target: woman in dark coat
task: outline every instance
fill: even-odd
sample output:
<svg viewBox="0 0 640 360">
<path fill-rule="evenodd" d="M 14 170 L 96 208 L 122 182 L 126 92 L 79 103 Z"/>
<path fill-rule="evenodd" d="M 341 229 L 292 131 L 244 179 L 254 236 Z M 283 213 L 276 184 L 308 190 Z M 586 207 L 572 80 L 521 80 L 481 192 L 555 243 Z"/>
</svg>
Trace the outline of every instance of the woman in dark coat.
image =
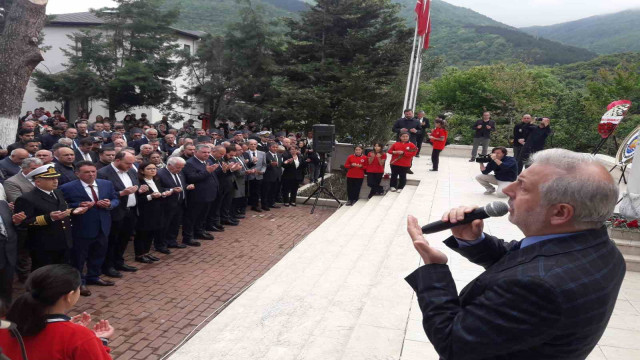
<svg viewBox="0 0 640 360">
<path fill-rule="evenodd" d="M 172 190 L 166 191 L 161 187 L 160 182 L 156 180 L 157 169 L 155 164 L 145 162 L 139 166 L 138 173 L 140 188 L 136 195 L 137 199 L 137 211 L 138 215 L 136 227 L 136 235 L 134 241 L 135 257 L 136 261 L 144 263 L 151 263 L 160 259 L 150 254 L 152 241 L 158 243 L 162 240 L 164 223 L 162 220 L 164 215 L 163 211 L 165 204 L 164 198 L 171 195 Z M 162 252 L 163 249 L 156 249 Z"/>
<path fill-rule="evenodd" d="M 298 188 L 304 179 L 304 173 L 307 162 L 303 155 L 299 153 L 299 149 L 296 145 L 289 147 L 289 153 L 283 157 L 283 171 L 282 176 L 283 198 L 284 206 L 296 206 L 296 200 Z"/>
</svg>

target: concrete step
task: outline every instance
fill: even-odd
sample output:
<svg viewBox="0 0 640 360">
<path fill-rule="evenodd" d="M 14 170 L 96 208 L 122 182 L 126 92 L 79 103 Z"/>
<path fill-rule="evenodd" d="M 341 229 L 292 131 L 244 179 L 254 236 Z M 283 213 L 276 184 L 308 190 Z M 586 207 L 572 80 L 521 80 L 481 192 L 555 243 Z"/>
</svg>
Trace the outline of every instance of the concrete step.
<svg viewBox="0 0 640 360">
<path fill-rule="evenodd" d="M 640 241 L 626 240 L 625 240 L 615 239 L 615 238 L 611 240 L 613 240 L 618 248 L 622 254 L 627 255 L 629 255 L 640 256 Z"/>
<path fill-rule="evenodd" d="M 362 199 L 353 206 L 340 208 L 328 221 L 313 232 L 241 296 L 175 354 L 171 359 L 227 358 L 231 359 L 246 358 L 285 358 L 300 351 L 311 333 L 319 324 L 320 319 L 349 272 L 348 264 L 357 246 L 350 243 L 373 234 L 382 222 L 388 210 L 402 194 L 392 194 L 384 197 L 375 197 L 368 201 Z M 410 199 L 412 191 L 407 191 L 406 198 Z M 374 225 L 366 227 L 357 226 L 365 223 Z"/>
<path fill-rule="evenodd" d="M 640 256 L 623 254 L 626 264 L 626 269 L 627 271 L 640 272 Z"/>
</svg>

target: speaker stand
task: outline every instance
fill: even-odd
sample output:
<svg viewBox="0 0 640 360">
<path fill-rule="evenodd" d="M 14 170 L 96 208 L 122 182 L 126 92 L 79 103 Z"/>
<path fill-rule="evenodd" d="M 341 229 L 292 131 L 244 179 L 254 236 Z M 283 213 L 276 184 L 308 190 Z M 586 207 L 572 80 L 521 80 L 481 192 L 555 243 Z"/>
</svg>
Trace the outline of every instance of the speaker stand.
<svg viewBox="0 0 640 360">
<path fill-rule="evenodd" d="M 318 186 L 314 192 L 303 202 L 303 205 L 307 203 L 311 198 L 315 196 L 315 200 L 310 213 L 313 214 L 319 198 L 321 194 L 327 195 L 335 200 L 338 204 L 338 208 L 342 206 L 342 204 L 338 198 L 333 194 L 331 190 L 324 186 L 325 168 L 326 163 L 326 159 L 325 154 L 320 154 L 321 158 L 321 163 L 320 182 Z"/>
</svg>

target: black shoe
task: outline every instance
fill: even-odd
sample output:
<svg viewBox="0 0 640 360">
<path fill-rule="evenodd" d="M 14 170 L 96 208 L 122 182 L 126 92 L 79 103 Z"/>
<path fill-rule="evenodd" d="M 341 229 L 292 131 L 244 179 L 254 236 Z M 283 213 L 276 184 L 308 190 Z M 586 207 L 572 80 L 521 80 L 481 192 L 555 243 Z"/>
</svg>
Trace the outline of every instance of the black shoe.
<svg viewBox="0 0 640 360">
<path fill-rule="evenodd" d="M 142 263 L 144 263 L 149 264 L 154 262 L 150 259 L 144 256 L 137 256 L 139 257 L 135 257 L 135 261 Z"/>
<path fill-rule="evenodd" d="M 195 247 L 200 247 L 201 245 L 201 243 L 197 241 L 183 241 L 183 244 L 188 246 Z"/>
<path fill-rule="evenodd" d="M 419 155 L 415 155 L 416 159 L 417 158 L 421 157 Z"/>
<path fill-rule="evenodd" d="M 95 280 L 87 280 L 86 283 L 88 285 L 107 286 L 113 286 L 116 284 L 113 282 L 108 280 L 104 280 L 99 278 Z"/>
<path fill-rule="evenodd" d="M 429 171 L 433 172 L 437 172 L 439 170 L 435 169 L 429 169 Z"/>
<path fill-rule="evenodd" d="M 346 202 L 346 206 L 352 206 L 354 202 L 350 200 Z"/>
<path fill-rule="evenodd" d="M 270 208 L 274 208 L 277 209 L 281 207 L 275 204 L 273 205 L 271 205 Z"/>
<path fill-rule="evenodd" d="M 221 222 L 223 223 L 221 224 L 225 225 L 234 226 L 238 226 L 239 222 L 231 220 L 226 220 Z"/>
<path fill-rule="evenodd" d="M 214 236 L 210 234 L 206 233 L 201 233 L 199 234 L 194 234 L 194 238 L 198 239 L 209 240 L 214 240 Z"/>
<path fill-rule="evenodd" d="M 223 227 L 213 226 L 213 225 L 205 228 L 206 231 L 219 232 L 223 232 L 224 230 L 224 228 Z"/>
<path fill-rule="evenodd" d="M 104 275 L 115 278 L 121 278 L 124 276 L 114 268 L 109 268 L 104 271 L 103 272 Z"/>
<path fill-rule="evenodd" d="M 147 254 L 143 256 L 151 260 L 152 261 L 157 262 L 155 261 L 160 261 L 160 259 L 156 257 L 155 256 L 150 254 Z"/>
<path fill-rule="evenodd" d="M 186 248 L 187 246 L 183 244 L 177 244 L 173 245 L 168 245 L 168 248 L 175 248 L 179 249 Z"/>
<path fill-rule="evenodd" d="M 473 158 L 468 161 L 470 162 L 475 162 L 475 159 Z"/>
<path fill-rule="evenodd" d="M 414 174 L 412 170 L 411 169 L 407 169 L 407 174 Z"/>
<path fill-rule="evenodd" d="M 91 296 L 91 291 L 87 289 L 86 285 L 81 285 L 80 288 L 80 295 L 83 296 L 88 297 L 86 296 Z"/>
<path fill-rule="evenodd" d="M 289 203 L 285 203 L 283 204 L 285 207 L 289 207 L 290 206 Z"/>
<path fill-rule="evenodd" d="M 262 212 L 263 210 L 257 207 L 251 207 L 251 210 L 257 212 Z"/>
<path fill-rule="evenodd" d="M 246 218 L 246 216 L 242 214 L 236 214 L 234 217 L 238 219 L 242 219 Z"/>
<path fill-rule="evenodd" d="M 289 205 L 293 207 L 296 207 L 297 206 L 296 203 L 290 203 Z"/>
<path fill-rule="evenodd" d="M 270 211 L 270 208 L 268 207 L 262 207 L 262 210 L 265 211 Z"/>
<path fill-rule="evenodd" d="M 126 264 L 124 264 L 120 266 L 115 266 L 115 269 L 119 271 L 132 272 L 136 272 L 138 269 L 136 267 L 130 266 Z"/>
<path fill-rule="evenodd" d="M 171 254 L 171 251 L 166 248 L 162 248 L 160 249 L 156 249 L 156 251 L 157 251 L 164 254 Z"/>
</svg>

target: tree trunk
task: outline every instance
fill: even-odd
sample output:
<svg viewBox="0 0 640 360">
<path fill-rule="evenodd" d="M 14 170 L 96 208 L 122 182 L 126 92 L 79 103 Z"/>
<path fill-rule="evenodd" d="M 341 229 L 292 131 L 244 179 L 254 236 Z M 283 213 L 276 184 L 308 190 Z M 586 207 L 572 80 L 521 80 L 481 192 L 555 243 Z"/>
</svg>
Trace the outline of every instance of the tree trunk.
<svg viewBox="0 0 640 360">
<path fill-rule="evenodd" d="M 8 13 L 0 42 L 0 144 L 4 147 L 14 142 L 24 95 L 31 75 L 36 66 L 44 59 L 38 47 L 39 35 L 44 26 L 46 18 L 45 10 L 48 0 L 15 0 Z"/>
</svg>

